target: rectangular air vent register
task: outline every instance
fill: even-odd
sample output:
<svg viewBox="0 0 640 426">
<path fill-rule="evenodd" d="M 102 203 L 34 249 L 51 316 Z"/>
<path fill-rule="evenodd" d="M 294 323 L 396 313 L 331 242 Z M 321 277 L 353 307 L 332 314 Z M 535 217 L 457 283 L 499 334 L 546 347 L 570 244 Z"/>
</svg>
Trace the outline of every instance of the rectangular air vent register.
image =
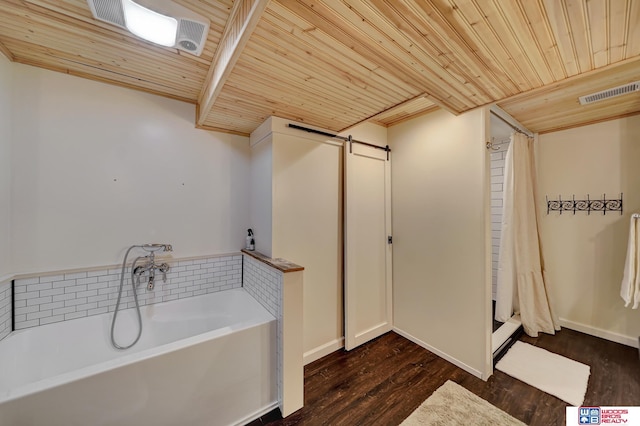
<svg viewBox="0 0 640 426">
<path fill-rule="evenodd" d="M 198 56 L 201 54 L 208 35 L 209 23 L 208 19 L 188 9 L 169 0 L 108 0 L 87 0 L 94 18 L 117 26 L 126 29 L 141 38 L 159 45 L 176 48 Z"/>
<path fill-rule="evenodd" d="M 635 92 L 640 91 L 640 81 L 619 86 L 612 88 L 587 95 L 579 97 L 580 104 L 585 105 L 619 96 Z"/>
</svg>

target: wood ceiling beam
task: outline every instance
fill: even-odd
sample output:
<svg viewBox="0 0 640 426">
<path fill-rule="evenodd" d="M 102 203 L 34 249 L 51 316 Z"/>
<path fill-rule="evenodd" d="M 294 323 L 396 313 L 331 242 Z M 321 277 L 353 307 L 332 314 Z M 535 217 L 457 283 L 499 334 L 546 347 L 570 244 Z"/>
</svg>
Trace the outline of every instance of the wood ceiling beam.
<svg viewBox="0 0 640 426">
<path fill-rule="evenodd" d="M 13 62 L 15 59 L 14 55 L 11 52 L 2 42 L 1 40 L 0 42 L 0 53 L 2 54 L 8 59 Z"/>
<path fill-rule="evenodd" d="M 236 63 L 268 4 L 270 0 L 239 0 L 235 1 L 222 37 L 218 45 L 198 100 L 198 111 L 196 121 L 197 126 L 203 126 L 214 104 Z"/>
</svg>

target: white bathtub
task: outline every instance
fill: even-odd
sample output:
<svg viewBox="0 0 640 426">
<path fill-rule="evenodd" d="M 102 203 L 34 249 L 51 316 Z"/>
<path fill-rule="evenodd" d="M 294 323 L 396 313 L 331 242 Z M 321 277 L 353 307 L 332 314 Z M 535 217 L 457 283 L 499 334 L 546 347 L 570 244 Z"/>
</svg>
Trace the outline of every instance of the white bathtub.
<svg viewBox="0 0 640 426">
<path fill-rule="evenodd" d="M 37 327 L 14 332 L 0 343 L 0 425 L 92 426 L 105 425 L 205 425 L 209 426 L 243 424 L 277 407 L 276 348 L 276 320 L 242 288 L 142 307 L 143 333 L 139 342 L 131 349 L 120 351 L 112 348 L 108 337 L 112 313 Z M 132 340 L 136 326 L 132 308 L 118 314 L 117 341 L 123 345 Z"/>
</svg>

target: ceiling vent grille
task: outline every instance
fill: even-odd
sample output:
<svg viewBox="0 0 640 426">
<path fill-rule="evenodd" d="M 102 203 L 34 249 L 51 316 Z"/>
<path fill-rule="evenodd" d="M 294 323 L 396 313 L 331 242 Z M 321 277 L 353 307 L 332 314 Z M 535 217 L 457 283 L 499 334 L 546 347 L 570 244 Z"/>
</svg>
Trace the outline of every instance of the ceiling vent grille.
<svg viewBox="0 0 640 426">
<path fill-rule="evenodd" d="M 580 104 L 585 105 L 596 102 L 619 96 L 635 92 L 640 91 L 640 81 L 634 82 L 602 91 L 587 95 L 579 97 Z"/>
<path fill-rule="evenodd" d="M 203 23 L 191 20 L 183 19 L 179 19 L 179 22 L 177 38 L 177 43 L 178 47 L 191 53 L 193 53 L 199 50 L 198 55 L 201 53 L 203 45 L 206 40 L 206 35 L 208 28 Z"/>
<path fill-rule="evenodd" d="M 188 9 L 169 0 L 135 0 L 135 2 L 164 15 L 174 17 L 178 22 L 178 27 L 176 39 L 173 47 L 198 56 L 201 54 L 209 32 L 209 20 L 201 15 L 195 13 Z M 127 29 L 126 20 L 122 0 L 86 0 L 94 17 L 99 20 Z"/>
<path fill-rule="evenodd" d="M 126 26 L 122 2 L 119 0 L 94 0 L 89 2 L 90 7 L 93 14 L 96 18 L 119 26 L 125 28 Z"/>
</svg>

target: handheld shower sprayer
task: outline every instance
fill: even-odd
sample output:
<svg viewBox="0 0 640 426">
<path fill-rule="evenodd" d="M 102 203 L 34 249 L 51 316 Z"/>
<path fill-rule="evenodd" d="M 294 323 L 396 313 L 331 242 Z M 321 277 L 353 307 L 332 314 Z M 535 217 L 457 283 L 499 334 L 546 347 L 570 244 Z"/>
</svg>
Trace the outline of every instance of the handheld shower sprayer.
<svg viewBox="0 0 640 426">
<path fill-rule="evenodd" d="M 155 283 L 155 269 L 159 270 L 163 275 L 163 279 L 166 283 L 166 272 L 171 268 L 166 262 L 159 265 L 155 263 L 155 252 L 169 252 L 173 251 L 172 245 L 154 243 L 152 244 L 134 245 L 129 247 L 125 254 L 122 266 L 120 283 L 117 300 L 111 326 L 111 341 L 113 346 L 118 349 L 127 349 L 133 346 L 140 339 L 142 332 L 142 321 L 138 299 L 136 285 L 140 283 L 140 276 L 146 272 L 148 276 L 147 290 L 153 290 Z M 137 335 L 133 342 L 126 346 L 121 346 L 116 343 L 114 336 L 114 332 L 116 320 L 121 300 L 123 289 L 125 272 L 127 259 L 130 251 L 135 248 L 140 248 L 149 253 L 147 256 L 140 256 L 135 259 L 131 266 L 131 281 L 138 322 L 139 326 Z M 139 260 L 147 260 L 143 265 L 136 266 Z"/>
</svg>

